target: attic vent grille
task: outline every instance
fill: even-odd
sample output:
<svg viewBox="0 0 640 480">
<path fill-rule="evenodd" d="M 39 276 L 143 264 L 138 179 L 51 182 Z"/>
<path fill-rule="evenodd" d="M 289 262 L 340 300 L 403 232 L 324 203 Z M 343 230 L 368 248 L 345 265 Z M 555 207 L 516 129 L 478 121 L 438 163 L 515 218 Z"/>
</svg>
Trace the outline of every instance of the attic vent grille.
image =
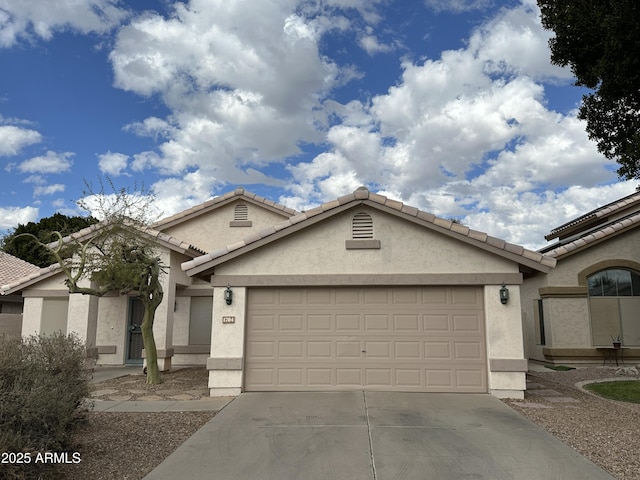
<svg viewBox="0 0 640 480">
<path fill-rule="evenodd" d="M 248 220 L 248 208 L 246 204 L 238 204 L 235 206 L 234 215 L 234 220 L 237 221 L 244 221 Z"/>
<path fill-rule="evenodd" d="M 373 239 L 373 222 L 371 217 L 368 213 L 360 212 L 355 214 L 352 220 L 352 239 Z"/>
</svg>

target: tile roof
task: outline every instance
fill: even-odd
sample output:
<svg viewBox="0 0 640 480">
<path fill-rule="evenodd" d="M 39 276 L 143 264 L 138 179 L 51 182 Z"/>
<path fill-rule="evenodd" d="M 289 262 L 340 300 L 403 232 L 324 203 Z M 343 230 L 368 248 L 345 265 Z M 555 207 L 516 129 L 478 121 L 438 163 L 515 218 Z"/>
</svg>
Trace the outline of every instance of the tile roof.
<svg viewBox="0 0 640 480">
<path fill-rule="evenodd" d="M 0 250 L 0 286 L 6 285 L 23 277 L 40 271 L 39 267 L 16 257 Z"/>
<path fill-rule="evenodd" d="M 56 263 L 46 268 L 40 269 L 34 265 L 35 271 L 27 272 L 22 276 L 14 279 L 6 283 L 0 281 L 0 294 L 9 294 L 45 279 L 59 272 L 59 267 Z M 173 237 L 151 228 L 136 228 L 142 233 L 149 237 L 158 244 L 177 252 L 193 257 L 205 254 L 207 252 L 186 242 L 181 241 Z M 73 239 L 81 239 L 88 238 L 93 234 L 104 228 L 105 224 L 101 222 L 85 228 L 63 238 L 63 242 L 67 243 Z"/>
<path fill-rule="evenodd" d="M 269 209 L 280 213 L 287 217 L 293 216 L 300 212 L 255 194 L 247 191 L 243 187 L 239 187 L 234 190 L 188 209 L 158 221 L 151 225 L 152 228 L 162 230 L 207 212 L 238 198 L 243 198 L 254 203 L 259 204 Z"/>
<path fill-rule="evenodd" d="M 546 255 L 558 259 L 570 255 L 623 232 L 640 226 L 640 211 L 630 215 L 605 224 L 601 225 L 586 232 L 584 234 L 573 240 L 565 242 L 558 242 L 560 245 L 549 245 L 540 251 Z"/>
<path fill-rule="evenodd" d="M 564 234 L 571 235 L 567 233 L 583 224 L 591 224 L 599 220 L 604 221 L 609 216 L 624 209 L 629 208 L 635 204 L 640 204 L 640 192 L 636 192 L 613 202 L 602 206 L 576 218 L 566 223 L 551 230 L 549 234 L 545 236 L 545 240 L 550 240 L 560 237 Z"/>
<path fill-rule="evenodd" d="M 511 244 L 482 232 L 476 231 L 454 222 L 437 217 L 433 215 L 384 196 L 369 192 L 365 187 L 360 187 L 353 193 L 325 203 L 315 208 L 291 217 L 287 220 L 254 233 L 241 241 L 232 244 L 186 262 L 181 265 L 182 270 L 188 271 L 189 276 L 201 273 L 213 265 L 224 261 L 223 257 L 237 250 L 247 248 L 279 232 L 284 231 L 304 222 L 310 224 L 314 223 L 314 219 L 337 213 L 354 204 L 364 203 L 416 221 L 436 230 L 472 244 L 486 248 L 520 263 L 542 271 L 547 271 L 555 266 L 556 260 L 537 252 L 525 249 L 520 246 Z"/>
</svg>

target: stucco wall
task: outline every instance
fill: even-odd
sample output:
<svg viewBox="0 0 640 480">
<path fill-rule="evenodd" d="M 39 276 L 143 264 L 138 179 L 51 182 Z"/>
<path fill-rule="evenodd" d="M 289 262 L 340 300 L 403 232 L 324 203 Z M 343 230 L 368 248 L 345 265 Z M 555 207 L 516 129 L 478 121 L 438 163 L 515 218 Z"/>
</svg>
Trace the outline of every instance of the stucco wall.
<svg viewBox="0 0 640 480">
<path fill-rule="evenodd" d="M 240 240 L 253 232 L 283 221 L 289 218 L 244 200 L 240 199 L 162 231 L 206 251 L 211 251 Z M 239 202 L 248 205 L 248 218 L 253 224 L 249 227 L 231 227 L 230 222 L 234 220 L 235 207 Z"/>
<path fill-rule="evenodd" d="M 556 267 L 546 275 L 539 275 L 525 279 L 523 287 L 523 323 L 525 330 L 526 357 L 542 361 L 550 360 L 542 354 L 543 347 L 558 348 L 593 348 L 588 297 L 584 294 L 564 294 L 561 290 L 543 299 L 543 308 L 546 340 L 545 345 L 537 345 L 535 335 L 536 322 L 534 300 L 541 298 L 539 289 L 545 287 L 553 290 L 554 287 L 576 287 L 580 286 L 578 277 L 579 273 L 603 262 L 610 262 L 614 265 L 619 261 L 627 261 L 640 262 L 640 251 L 637 247 L 640 237 L 640 228 L 608 239 L 576 253 L 559 259 Z"/>
<path fill-rule="evenodd" d="M 567 286 L 578 285 L 577 275 L 580 271 L 597 263 L 608 260 L 631 260 L 636 262 L 640 262 L 640 249 L 637 248 L 640 241 L 640 229 L 636 229 L 626 233 L 612 238 L 569 256 L 560 259 L 556 267 L 548 275 L 548 285 L 553 286 Z"/>
<path fill-rule="evenodd" d="M 434 273 L 518 273 L 518 265 L 501 257 L 403 220 L 381 211 L 359 206 L 282 239 L 272 244 L 216 267 L 216 275 L 301 274 L 347 274 Z M 351 220 L 354 214 L 364 210 L 372 216 L 374 227 L 374 239 L 381 240 L 381 248 L 369 250 L 346 250 L 345 240 L 351 240 Z"/>
<path fill-rule="evenodd" d="M 101 354 L 98 360 L 98 364 L 111 365 L 122 365 L 125 361 L 126 348 L 125 343 L 127 336 L 128 304 L 128 297 L 123 296 L 100 297 L 99 305 L 96 340 L 96 346 L 116 346 L 116 354 Z"/>
</svg>

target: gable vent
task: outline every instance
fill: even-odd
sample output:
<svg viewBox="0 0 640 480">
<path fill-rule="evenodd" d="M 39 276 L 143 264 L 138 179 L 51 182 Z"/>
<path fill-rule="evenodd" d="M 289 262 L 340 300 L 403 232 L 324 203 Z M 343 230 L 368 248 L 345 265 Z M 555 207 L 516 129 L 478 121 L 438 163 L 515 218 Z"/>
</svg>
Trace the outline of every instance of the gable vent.
<svg viewBox="0 0 640 480">
<path fill-rule="evenodd" d="M 352 220 L 352 239 L 373 239 L 373 222 L 371 217 L 368 213 L 364 212 L 360 212 L 355 214 Z"/>
<path fill-rule="evenodd" d="M 235 206 L 234 215 L 234 220 L 237 221 L 244 221 L 248 220 L 248 208 L 246 204 L 244 204 L 240 203 Z"/>
</svg>

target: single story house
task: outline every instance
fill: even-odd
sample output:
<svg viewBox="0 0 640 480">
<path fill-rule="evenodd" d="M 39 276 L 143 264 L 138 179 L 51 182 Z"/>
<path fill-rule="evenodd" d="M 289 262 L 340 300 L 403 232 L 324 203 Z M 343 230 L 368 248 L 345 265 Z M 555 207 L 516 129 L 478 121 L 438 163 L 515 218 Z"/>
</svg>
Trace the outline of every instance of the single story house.
<svg viewBox="0 0 640 480">
<path fill-rule="evenodd" d="M 11 295 L 0 295 L 0 335 L 5 334 L 18 337 L 21 333 L 23 304 L 23 299 L 21 295 L 17 294 Z M 8 284 L 32 273 L 39 271 L 39 267 L 0 250 L 0 285 Z"/>
<path fill-rule="evenodd" d="M 375 390 L 487 393 L 502 397 L 523 397 L 527 361 L 524 355 L 520 291 L 525 275 L 548 273 L 556 264 L 553 258 L 509 243 L 363 189 L 300 213 L 240 188 L 154 224 L 152 233 L 166 265 L 165 296 L 157 314 L 154 329 L 162 370 L 174 365 L 207 365 L 211 395 L 234 395 L 242 391 Z M 23 333 L 61 330 L 78 332 L 96 352 L 99 364 L 123 364 L 141 361 L 135 338 L 137 308 L 135 300 L 120 295 L 98 298 L 66 293 L 59 273 L 53 268 L 3 287 L 5 293 L 21 292 L 26 301 Z"/>
<path fill-rule="evenodd" d="M 525 351 L 527 358 L 550 363 L 591 363 L 605 361 L 613 352 L 628 359 L 640 357 L 640 274 L 640 193 L 635 193 L 603 206 L 574 219 L 552 230 L 545 238 L 556 241 L 540 250 L 544 255 L 555 259 L 558 263 L 553 270 L 543 274 L 534 272 L 526 277 L 522 287 Z M 621 336 L 623 350 L 612 352 L 614 338 Z"/>
</svg>

